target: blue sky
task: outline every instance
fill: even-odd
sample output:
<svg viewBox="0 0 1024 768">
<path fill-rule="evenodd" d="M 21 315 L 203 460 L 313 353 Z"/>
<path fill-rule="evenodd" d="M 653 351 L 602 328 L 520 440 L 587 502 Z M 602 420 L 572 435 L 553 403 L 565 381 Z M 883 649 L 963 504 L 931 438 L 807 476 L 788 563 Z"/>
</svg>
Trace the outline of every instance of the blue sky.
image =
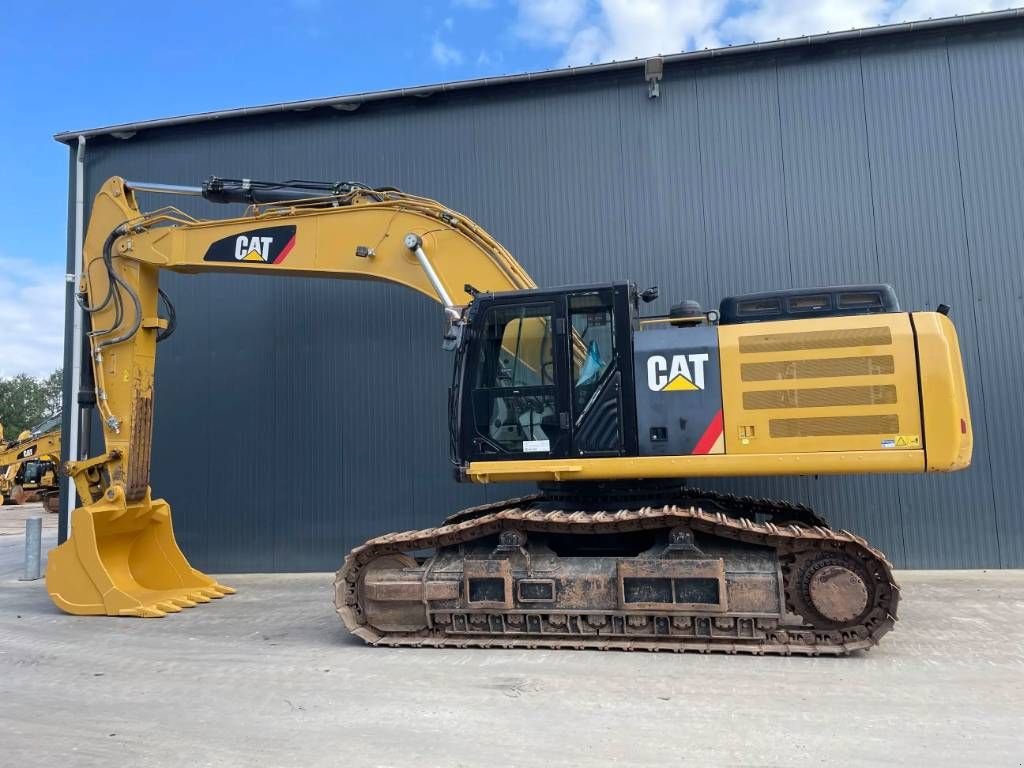
<svg viewBox="0 0 1024 768">
<path fill-rule="evenodd" d="M 100 3 L 9 3 L 0 22 L 0 116 L 2 120 L 0 206 L 4 236 L 0 243 L 0 378 L 22 371 L 39 376 L 61 365 L 68 152 L 51 138 L 55 132 L 203 111 L 557 67 L 986 10 L 1006 5 L 976 0 L 728 0 L 462 0 L 362 2 L 321 0 L 149 3 L 110 0 Z"/>
</svg>

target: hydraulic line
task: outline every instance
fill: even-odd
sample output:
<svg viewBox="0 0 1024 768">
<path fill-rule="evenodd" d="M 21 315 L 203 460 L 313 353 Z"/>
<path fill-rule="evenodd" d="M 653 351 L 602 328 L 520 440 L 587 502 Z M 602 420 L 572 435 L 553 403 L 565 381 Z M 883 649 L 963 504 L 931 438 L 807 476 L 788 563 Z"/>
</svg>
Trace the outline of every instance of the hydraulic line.
<svg viewBox="0 0 1024 768">
<path fill-rule="evenodd" d="M 108 291 L 102 302 L 96 305 L 88 306 L 84 302 L 82 294 L 76 294 L 76 300 L 84 311 L 91 314 L 103 310 L 109 303 L 113 294 L 113 282 L 108 282 Z M 106 265 L 107 259 L 107 255 L 112 247 L 113 243 L 119 235 L 120 226 L 109 234 L 103 246 L 103 260 Z"/>
<path fill-rule="evenodd" d="M 158 288 L 158 296 L 163 302 L 167 310 L 167 317 L 168 325 L 166 329 L 162 329 L 158 331 L 156 339 L 158 343 L 168 339 L 175 331 L 177 326 L 176 313 L 175 307 L 163 289 Z"/>
<path fill-rule="evenodd" d="M 110 278 L 119 285 L 119 290 L 124 290 L 132 300 L 135 314 L 131 328 L 121 335 L 98 343 L 96 349 L 96 353 L 109 346 L 123 342 L 133 337 L 140 327 L 142 322 L 142 314 L 141 303 L 138 296 L 131 288 L 112 268 L 109 273 Z M 119 322 L 102 333 L 112 332 L 120 323 Z"/>
</svg>

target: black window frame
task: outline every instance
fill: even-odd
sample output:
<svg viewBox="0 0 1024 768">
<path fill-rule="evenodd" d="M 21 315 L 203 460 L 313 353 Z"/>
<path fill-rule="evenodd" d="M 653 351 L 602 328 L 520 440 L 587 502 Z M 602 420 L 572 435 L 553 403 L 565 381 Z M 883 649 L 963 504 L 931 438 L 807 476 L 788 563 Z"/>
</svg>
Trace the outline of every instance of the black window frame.
<svg viewBox="0 0 1024 768">
<path fill-rule="evenodd" d="M 491 294 L 479 297 L 471 308 L 470 319 L 459 353 L 461 359 L 453 386 L 451 407 L 457 412 L 457 434 L 452 435 L 456 463 L 462 466 L 478 461 L 532 460 L 595 457 L 638 456 L 632 334 L 639 326 L 636 288 L 625 282 L 605 285 L 573 287 L 555 291 L 540 291 L 529 293 Z M 560 428 L 556 439 L 552 439 L 550 452 L 513 452 L 491 440 L 489 434 L 479 434 L 476 399 L 487 330 L 492 312 L 503 308 L 550 304 L 553 332 L 555 399 Z M 570 353 L 571 342 L 569 304 L 570 296 L 609 290 L 613 307 L 614 361 L 603 373 L 595 394 L 614 385 L 618 399 L 618 444 L 611 450 L 578 450 L 577 433 L 584 424 L 577 418 L 586 419 L 589 401 L 577 415 L 574 400 L 575 391 Z"/>
<path fill-rule="evenodd" d="M 471 377 L 465 406 L 470 412 L 462 416 L 469 423 L 471 435 L 462 441 L 469 460 L 494 460 L 559 458 L 568 455 L 572 432 L 561 422 L 560 415 L 567 411 L 562 382 L 565 376 L 564 365 L 560 351 L 561 344 L 559 319 L 562 315 L 562 308 L 556 298 L 543 296 L 524 298 L 497 300 L 485 307 L 478 320 L 480 330 L 474 334 L 476 342 L 474 353 L 467 358 L 466 376 Z M 512 309 L 521 310 L 534 309 L 545 306 L 546 312 L 522 316 L 525 317 L 548 317 L 551 330 L 552 382 L 534 385 L 480 386 L 485 381 L 496 381 L 496 368 L 499 356 L 488 359 L 490 348 L 485 340 L 494 314 Z M 480 430 L 479 414 L 482 400 L 486 398 L 492 403 L 495 398 L 512 396 L 531 397 L 552 397 L 555 418 L 559 420 L 556 435 L 548 435 L 549 451 L 516 451 L 496 441 L 493 436 Z M 483 450 L 489 446 L 491 451 Z"/>
</svg>

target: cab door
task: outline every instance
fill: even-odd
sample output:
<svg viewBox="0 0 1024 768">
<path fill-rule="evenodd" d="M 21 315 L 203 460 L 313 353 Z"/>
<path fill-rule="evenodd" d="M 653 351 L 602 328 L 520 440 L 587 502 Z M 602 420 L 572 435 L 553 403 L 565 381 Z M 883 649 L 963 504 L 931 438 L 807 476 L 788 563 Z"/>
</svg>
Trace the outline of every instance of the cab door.
<svg viewBox="0 0 1024 768">
<path fill-rule="evenodd" d="M 499 300 L 487 308 L 480 319 L 466 377 L 470 390 L 470 411 L 468 440 L 463 445 L 471 459 L 533 459 L 566 457 L 571 447 L 571 433 L 564 353 L 565 326 L 562 303 L 555 298 L 517 299 Z"/>
<path fill-rule="evenodd" d="M 572 455 L 583 457 L 621 456 L 628 453 L 635 440 L 635 426 L 630 426 L 634 412 L 624 407 L 624 403 L 633 403 L 632 387 L 631 328 L 629 306 L 629 293 L 626 286 L 610 286 L 597 289 L 574 292 L 565 296 L 568 331 L 564 351 L 568 375 L 564 383 L 570 408 Z"/>
</svg>

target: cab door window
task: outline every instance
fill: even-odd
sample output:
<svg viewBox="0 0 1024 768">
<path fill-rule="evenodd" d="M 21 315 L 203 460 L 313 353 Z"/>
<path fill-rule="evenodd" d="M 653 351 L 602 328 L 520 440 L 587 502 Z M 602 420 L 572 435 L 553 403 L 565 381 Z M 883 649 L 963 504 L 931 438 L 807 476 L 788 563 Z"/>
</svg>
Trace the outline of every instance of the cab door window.
<svg viewBox="0 0 1024 768">
<path fill-rule="evenodd" d="M 614 339 L 614 315 L 610 296 L 605 297 L 598 293 L 570 296 L 569 306 L 572 329 L 571 350 L 573 378 L 573 395 L 574 413 L 579 417 L 597 392 L 612 364 L 615 356 Z"/>
<path fill-rule="evenodd" d="M 575 455 L 588 456 L 620 455 L 622 451 L 622 400 L 621 373 L 616 346 L 616 321 L 614 307 L 614 294 L 610 291 L 595 291 L 568 296 L 568 307 L 570 328 L 569 350 L 571 365 L 573 451 Z"/>
<path fill-rule="evenodd" d="M 563 429 L 559 416 L 553 334 L 552 307 L 549 303 L 520 306 L 496 307 L 488 311 L 484 322 L 482 350 L 474 392 L 473 406 L 477 445 L 482 451 L 533 454 L 539 457 L 551 455 L 560 441 Z"/>
</svg>

